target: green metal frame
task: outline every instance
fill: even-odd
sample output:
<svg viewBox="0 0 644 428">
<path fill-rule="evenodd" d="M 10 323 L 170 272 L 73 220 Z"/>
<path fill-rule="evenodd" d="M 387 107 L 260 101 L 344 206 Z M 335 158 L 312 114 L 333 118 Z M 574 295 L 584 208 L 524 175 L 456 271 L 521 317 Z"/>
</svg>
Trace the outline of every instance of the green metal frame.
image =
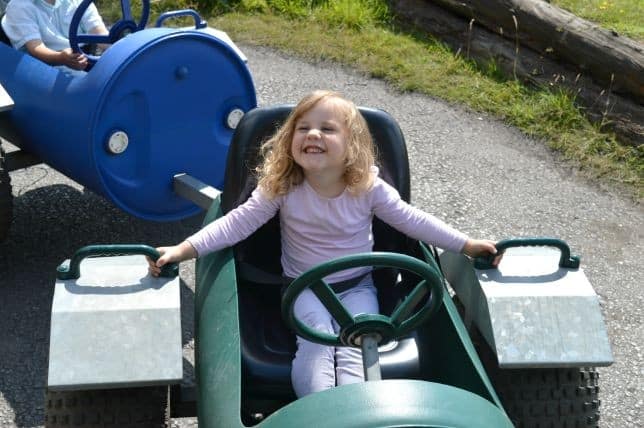
<svg viewBox="0 0 644 428">
<path fill-rule="evenodd" d="M 487 376 L 448 293 L 443 293 L 443 304 L 431 323 L 418 329 L 419 335 L 428 337 L 434 345 L 428 349 L 421 349 L 421 365 L 433 367 L 423 370 L 434 381 L 410 380 L 385 380 L 342 386 L 296 400 L 279 409 L 256 426 L 261 427 L 298 427 L 315 422 L 316 426 L 372 427 L 377 426 L 492 427 L 512 427 Z M 198 386 L 198 418 L 201 427 L 244 427 L 241 418 L 242 388 L 240 333 L 236 272 L 232 249 L 224 249 L 197 260 L 195 297 L 196 375 Z M 220 200 L 216 199 L 206 217 L 205 224 L 221 216 Z M 423 247 L 426 259 L 432 269 L 439 269 L 427 248 Z"/>
<path fill-rule="evenodd" d="M 478 394 L 502 409 L 503 407 L 480 360 L 463 321 L 445 285 L 446 290 L 443 296 L 443 304 L 439 313 L 433 320 L 430 332 L 426 329 L 420 332 L 431 336 L 429 343 L 440 343 L 441 347 L 433 347 L 424 351 L 434 357 L 435 363 L 431 365 L 434 369 L 431 377 Z M 421 248 L 426 262 L 440 271 L 439 266 L 427 246 L 421 243 Z"/>
</svg>

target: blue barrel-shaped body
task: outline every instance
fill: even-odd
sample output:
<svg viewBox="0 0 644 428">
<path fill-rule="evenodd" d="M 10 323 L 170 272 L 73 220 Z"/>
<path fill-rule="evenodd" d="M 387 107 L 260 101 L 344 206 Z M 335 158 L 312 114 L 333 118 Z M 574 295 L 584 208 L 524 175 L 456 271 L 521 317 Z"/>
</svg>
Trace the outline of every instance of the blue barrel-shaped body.
<svg viewBox="0 0 644 428">
<path fill-rule="evenodd" d="M 73 76 L 0 43 L 0 80 L 15 101 L 15 107 L 10 113 L 11 121 L 21 138 L 20 147 L 38 156 L 46 163 L 86 187 L 106 197 L 126 212 L 146 220 L 171 221 L 198 213 L 199 207 L 173 193 L 173 175 L 186 173 L 210 185 L 222 188 L 227 154 L 234 125 L 228 121 L 256 106 L 255 87 L 243 56 L 226 37 L 211 29 L 187 30 L 155 28 L 133 33 L 110 47 L 89 72 L 81 76 Z"/>
</svg>

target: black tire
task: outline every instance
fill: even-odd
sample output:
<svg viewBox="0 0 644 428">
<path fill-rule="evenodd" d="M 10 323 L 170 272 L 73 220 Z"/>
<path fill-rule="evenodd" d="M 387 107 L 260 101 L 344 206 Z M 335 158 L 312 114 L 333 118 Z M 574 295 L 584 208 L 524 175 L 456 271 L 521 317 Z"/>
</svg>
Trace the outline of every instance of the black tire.
<svg viewBox="0 0 644 428">
<path fill-rule="evenodd" d="M 149 387 L 102 390 L 74 391 L 56 392 L 48 391 L 45 406 L 45 427 L 51 428 L 66 427 L 111 427 L 136 428 L 169 427 L 169 411 L 168 386 L 161 387 Z"/>
<path fill-rule="evenodd" d="M 11 179 L 5 164 L 5 153 L 2 147 L 0 145 L 0 242 L 4 241 L 7 238 L 10 226 L 13 219 L 13 201 Z"/>
<path fill-rule="evenodd" d="M 488 369 L 491 379 L 509 417 L 517 428 L 573 428 L 598 426 L 600 401 L 598 397 L 599 389 L 599 376 L 595 368 L 512 369 L 501 369 L 497 368 Z"/>
</svg>

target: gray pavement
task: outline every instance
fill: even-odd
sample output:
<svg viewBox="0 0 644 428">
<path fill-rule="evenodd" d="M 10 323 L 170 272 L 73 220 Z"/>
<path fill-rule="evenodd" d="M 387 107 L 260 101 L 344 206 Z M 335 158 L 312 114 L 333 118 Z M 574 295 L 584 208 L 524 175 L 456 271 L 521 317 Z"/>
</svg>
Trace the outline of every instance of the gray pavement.
<svg viewBox="0 0 644 428">
<path fill-rule="evenodd" d="M 577 176 L 574 169 L 536 141 L 494 119 L 425 96 L 398 93 L 386 84 L 330 63 L 311 64 L 262 48 L 241 46 L 249 58 L 261 105 L 295 102 L 306 93 L 317 88 L 337 89 L 361 105 L 385 109 L 398 120 L 407 140 L 412 173 L 412 203 L 440 217 L 474 237 L 498 239 L 515 236 L 546 235 L 564 238 L 582 258 L 582 266 L 601 299 L 616 363 L 601 370 L 602 427 L 642 427 L 643 414 L 644 332 L 642 325 L 643 298 L 641 272 L 644 210 L 626 197 Z M 123 213 L 101 198 L 43 164 L 12 173 L 16 217 L 8 240 L 0 245 L 0 427 L 37 427 L 43 424 L 49 316 L 56 266 L 81 246 L 92 243 L 145 243 L 155 246 L 177 242 L 199 227 L 200 217 L 167 224 L 144 222 Z M 192 371 L 194 262 L 181 267 L 185 363 L 186 380 L 190 382 Z M 173 420 L 173 426 L 194 426 L 195 419 Z"/>
</svg>

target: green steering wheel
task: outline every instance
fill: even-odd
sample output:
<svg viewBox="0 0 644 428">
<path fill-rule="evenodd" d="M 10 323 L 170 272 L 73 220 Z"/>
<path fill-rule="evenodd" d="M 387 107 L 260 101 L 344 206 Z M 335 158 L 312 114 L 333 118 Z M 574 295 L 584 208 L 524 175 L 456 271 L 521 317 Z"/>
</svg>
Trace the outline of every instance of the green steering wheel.
<svg viewBox="0 0 644 428">
<path fill-rule="evenodd" d="M 378 344 L 383 344 L 409 333 L 436 313 L 442 303 L 443 289 L 443 279 L 441 274 L 428 264 L 418 259 L 403 254 L 379 252 L 371 252 L 352 255 L 339 258 L 318 265 L 304 273 L 292 282 L 286 290 L 282 298 L 282 315 L 286 322 L 300 337 L 316 343 L 332 346 L 345 346 L 360 347 L 362 336 L 366 334 L 376 335 L 379 339 Z M 340 301 L 333 290 L 323 279 L 330 274 L 351 268 L 365 266 L 397 268 L 408 271 L 420 276 L 421 280 L 389 316 L 378 314 L 360 314 L 353 316 Z M 338 335 L 322 332 L 308 326 L 294 315 L 294 304 L 298 296 L 307 288 L 311 289 L 336 321 L 340 328 Z M 415 308 L 428 295 L 425 304 L 414 313 Z"/>
</svg>

